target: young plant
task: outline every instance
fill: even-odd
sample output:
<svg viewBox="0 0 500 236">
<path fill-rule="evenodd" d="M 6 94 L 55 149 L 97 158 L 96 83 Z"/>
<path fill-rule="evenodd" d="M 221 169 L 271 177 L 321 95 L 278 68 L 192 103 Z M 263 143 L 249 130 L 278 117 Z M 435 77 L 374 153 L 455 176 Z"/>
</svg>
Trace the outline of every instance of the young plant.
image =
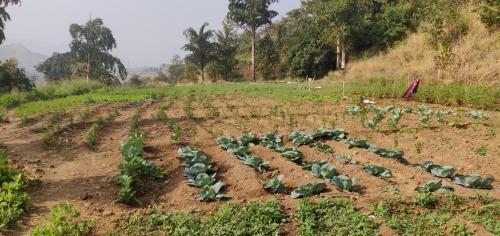
<svg viewBox="0 0 500 236">
<path fill-rule="evenodd" d="M 86 136 L 85 143 L 89 149 L 94 150 L 95 150 L 98 143 L 99 135 L 104 122 L 102 118 L 99 117 L 92 125 L 89 130 Z"/>
<path fill-rule="evenodd" d="M 454 177 L 454 182 L 459 185 L 463 186 L 467 188 L 480 189 L 493 189 L 492 183 L 494 182 L 494 179 L 490 177 L 484 179 L 477 175 L 470 175 L 466 176 L 460 175 L 458 175 Z"/>
<path fill-rule="evenodd" d="M 302 132 L 297 131 L 290 133 L 288 137 L 292 142 L 294 145 L 299 146 L 305 145 L 309 144 L 314 141 L 314 137 L 312 135 Z"/>
<path fill-rule="evenodd" d="M 224 185 L 224 184 L 221 180 L 213 185 L 207 185 L 203 186 L 198 196 L 198 200 L 202 201 L 203 202 L 217 201 L 227 199 L 230 197 L 228 196 L 220 193 Z"/>
<path fill-rule="evenodd" d="M 379 166 L 373 165 L 367 165 L 363 167 L 363 169 L 364 171 L 372 175 L 385 179 L 392 177 L 392 172 L 389 170 Z"/>
<path fill-rule="evenodd" d="M 310 184 L 303 184 L 298 187 L 300 188 L 298 188 L 291 193 L 291 197 L 295 199 L 303 197 L 309 197 L 320 194 L 322 192 L 326 189 L 326 184 L 322 183 L 313 184 L 309 183 Z"/>
<path fill-rule="evenodd" d="M 448 186 L 443 186 L 442 184 L 442 180 L 432 180 L 430 181 L 429 181 L 423 185 L 416 188 L 415 191 L 417 191 L 419 193 L 430 193 L 435 192 L 441 189 L 446 190 L 451 190 L 452 188 Z"/>
<path fill-rule="evenodd" d="M 358 162 L 354 160 L 353 160 L 351 156 L 340 155 L 335 157 L 336 159 L 337 160 L 345 164 L 358 164 Z"/>
<path fill-rule="evenodd" d="M 488 120 L 489 118 L 488 114 L 484 113 L 480 111 L 471 111 L 466 114 L 466 117 L 472 119 L 484 121 Z"/>
<path fill-rule="evenodd" d="M 324 153 L 328 154 L 332 154 L 336 151 L 332 147 L 326 144 L 319 142 L 314 142 L 309 145 L 310 147 L 315 148 Z"/>
<path fill-rule="evenodd" d="M 52 208 L 50 222 L 36 227 L 32 233 L 33 236 L 62 235 L 74 235 L 83 236 L 92 235 L 92 228 L 95 224 L 95 220 L 86 220 L 82 222 L 77 221 L 80 215 L 79 211 L 76 211 L 73 205 L 67 203 L 67 204 L 62 205 Z"/>
<path fill-rule="evenodd" d="M 338 175 L 340 176 L 336 176 L 331 179 L 330 182 L 331 183 L 336 186 L 338 190 L 344 191 L 353 192 L 357 191 L 359 188 L 355 179 L 347 177 L 348 176 Z"/>
<path fill-rule="evenodd" d="M 285 191 L 285 187 L 283 183 L 284 176 L 283 175 L 279 175 L 279 176 L 274 177 L 267 180 L 264 185 L 264 189 L 265 189 L 271 193 L 281 193 Z"/>
<path fill-rule="evenodd" d="M 424 162 L 421 166 L 423 169 L 429 172 L 433 175 L 437 177 L 446 178 L 451 178 L 455 172 L 457 170 L 453 167 L 449 166 L 443 166 L 437 165 L 430 161 L 426 161 L 428 162 Z"/>
<path fill-rule="evenodd" d="M 438 198 L 438 197 L 431 192 L 421 192 L 423 193 L 418 193 L 412 200 L 415 205 L 422 207 L 429 208 L 433 208 L 437 204 Z"/>
</svg>

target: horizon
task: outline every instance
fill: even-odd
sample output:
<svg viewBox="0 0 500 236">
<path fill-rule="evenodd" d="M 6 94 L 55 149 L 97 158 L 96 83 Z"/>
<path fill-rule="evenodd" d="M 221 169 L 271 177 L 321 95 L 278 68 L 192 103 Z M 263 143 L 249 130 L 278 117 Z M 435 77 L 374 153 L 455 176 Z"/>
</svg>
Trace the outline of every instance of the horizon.
<svg viewBox="0 0 500 236">
<path fill-rule="evenodd" d="M 1 46 L 14 45 L 21 45 L 32 51 L 49 57 L 55 52 L 61 53 L 69 51 L 70 38 L 69 27 L 72 23 L 83 24 L 91 17 L 103 19 L 106 26 L 112 30 L 117 42 L 117 48 L 113 50 L 112 54 L 120 58 L 126 67 L 130 69 L 158 67 L 162 64 L 168 64 L 174 55 L 186 55 L 181 48 L 186 41 L 182 32 L 187 28 L 192 27 L 196 29 L 205 22 L 210 23 L 210 29 L 216 30 L 221 28 L 223 20 L 227 13 L 227 1 L 210 2 L 198 0 L 175 0 L 166 2 L 155 0 L 141 5 L 129 0 L 109 0 L 104 2 L 96 0 L 73 2 L 61 0 L 49 0 L 41 2 L 33 0 L 24 0 L 20 6 L 9 6 L 7 10 L 11 17 L 6 26 L 7 39 Z M 281 2 L 271 5 L 272 9 L 278 11 L 279 15 L 275 20 L 280 19 L 291 10 L 300 7 L 300 0 Z M 62 12 L 53 13 L 55 7 L 66 10 Z M 120 11 L 115 10 L 118 3 L 121 7 Z M 198 7 L 192 10 L 193 3 Z M 136 15 L 135 12 L 143 12 Z"/>
</svg>

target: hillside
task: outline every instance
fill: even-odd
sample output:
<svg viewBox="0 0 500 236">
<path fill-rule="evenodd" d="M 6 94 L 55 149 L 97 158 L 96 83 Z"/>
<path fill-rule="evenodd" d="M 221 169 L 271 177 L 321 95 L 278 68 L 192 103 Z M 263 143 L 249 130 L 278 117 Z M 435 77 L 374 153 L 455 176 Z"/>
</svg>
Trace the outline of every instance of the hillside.
<svg viewBox="0 0 500 236">
<path fill-rule="evenodd" d="M 25 68 L 28 75 L 35 75 L 41 78 L 41 74 L 36 71 L 34 67 L 49 57 L 39 53 L 34 52 L 22 45 L 18 44 L 12 44 L 8 45 L 0 45 L 0 62 L 7 59 L 14 58 L 19 62 L 20 67 Z"/>
<path fill-rule="evenodd" d="M 347 80 L 364 79 L 377 77 L 398 78 L 406 80 L 410 80 L 417 76 L 421 76 L 425 82 L 432 82 L 436 81 L 448 83 L 479 84 L 493 86 L 498 86 L 500 83 L 500 32 L 489 32 L 480 21 L 478 16 L 472 9 L 462 9 L 469 29 L 468 33 L 451 46 L 450 57 L 451 61 L 447 67 L 439 73 L 435 61 L 436 56 L 442 55 L 442 50 L 432 47 L 427 34 L 421 29 L 411 35 L 405 40 L 387 51 L 374 56 L 355 60 L 348 65 L 347 72 L 343 74 L 337 72 L 329 75 L 330 79 L 338 80 L 344 78 Z"/>
</svg>

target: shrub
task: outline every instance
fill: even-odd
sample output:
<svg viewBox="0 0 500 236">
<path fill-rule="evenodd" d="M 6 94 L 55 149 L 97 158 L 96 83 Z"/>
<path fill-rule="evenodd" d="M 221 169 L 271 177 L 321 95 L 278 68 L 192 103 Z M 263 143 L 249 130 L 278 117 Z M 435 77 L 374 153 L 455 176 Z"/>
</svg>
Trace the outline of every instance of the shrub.
<svg viewBox="0 0 500 236">
<path fill-rule="evenodd" d="M 82 236 L 91 235 L 92 228 L 95 223 L 94 220 L 86 220 L 82 222 L 77 221 L 80 215 L 80 212 L 76 211 L 73 205 L 67 203 L 59 206 L 54 207 L 51 211 L 51 215 L 50 222 L 36 227 L 32 233 L 33 236 L 60 235 L 69 235 Z"/>
</svg>

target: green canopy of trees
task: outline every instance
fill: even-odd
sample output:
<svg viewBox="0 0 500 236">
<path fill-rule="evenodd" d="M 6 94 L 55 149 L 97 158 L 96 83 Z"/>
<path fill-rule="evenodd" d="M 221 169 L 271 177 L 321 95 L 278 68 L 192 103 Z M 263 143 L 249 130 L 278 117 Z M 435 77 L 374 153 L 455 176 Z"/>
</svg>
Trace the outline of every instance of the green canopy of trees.
<svg viewBox="0 0 500 236">
<path fill-rule="evenodd" d="M 5 9 L 8 5 L 15 5 L 20 3 L 20 0 L 0 0 L 0 45 L 4 41 L 6 37 L 4 32 L 5 28 L 6 21 L 10 20 L 10 16 Z"/>
<path fill-rule="evenodd" d="M 206 30 L 206 27 L 208 27 L 208 23 L 204 23 L 197 32 L 194 28 L 189 28 L 185 30 L 184 34 L 188 42 L 184 45 L 183 49 L 190 53 L 186 57 L 187 61 L 194 64 L 200 69 L 200 74 L 203 83 L 205 80 L 205 69 L 207 65 L 212 59 L 215 46 L 212 40 L 214 34 L 214 30 Z"/>
<path fill-rule="evenodd" d="M 15 60 L 7 60 L 0 64 L 0 93 L 9 93 L 14 90 L 23 91 L 28 91 L 35 87 L 34 81 L 27 77 L 25 73 L 24 69 L 19 68 Z"/>
</svg>

